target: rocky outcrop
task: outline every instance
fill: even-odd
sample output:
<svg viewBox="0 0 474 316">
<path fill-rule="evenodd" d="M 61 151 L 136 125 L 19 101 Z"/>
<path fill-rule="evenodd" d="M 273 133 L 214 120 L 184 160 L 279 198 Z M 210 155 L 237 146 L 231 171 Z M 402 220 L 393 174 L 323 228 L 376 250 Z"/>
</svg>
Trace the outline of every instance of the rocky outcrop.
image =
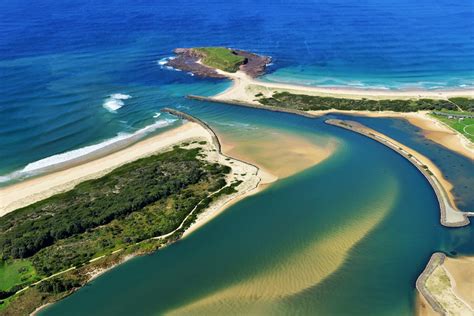
<svg viewBox="0 0 474 316">
<path fill-rule="evenodd" d="M 199 60 L 204 57 L 202 53 L 192 48 L 178 48 L 174 50 L 176 57 L 168 61 L 165 65 L 183 71 L 190 72 L 196 76 L 212 78 L 226 78 L 226 76 L 218 72 L 213 68 L 200 63 Z M 266 67 L 270 62 L 271 58 L 267 56 L 263 56 L 241 50 L 231 50 L 234 54 L 245 57 L 244 63 L 240 66 L 240 70 L 252 77 L 256 77 L 265 73 Z"/>
</svg>

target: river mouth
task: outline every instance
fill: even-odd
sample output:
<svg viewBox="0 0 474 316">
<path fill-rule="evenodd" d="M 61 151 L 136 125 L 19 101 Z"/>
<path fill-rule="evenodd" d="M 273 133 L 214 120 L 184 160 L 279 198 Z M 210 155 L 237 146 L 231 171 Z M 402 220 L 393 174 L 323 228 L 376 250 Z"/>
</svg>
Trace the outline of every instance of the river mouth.
<svg viewBox="0 0 474 316">
<path fill-rule="evenodd" d="M 207 122 L 238 147 L 240 141 L 244 149 L 254 136 L 273 131 L 320 145 L 336 141 L 338 145 L 335 151 L 325 160 L 296 174 L 280 179 L 265 190 L 232 206 L 215 219 L 182 240 L 149 256 L 134 259 L 103 275 L 70 297 L 44 310 L 44 315 L 58 315 L 75 311 L 79 314 L 110 315 L 133 313 L 146 314 L 286 314 L 290 313 L 331 315 L 340 314 L 367 315 L 404 315 L 413 313 L 415 298 L 415 282 L 433 251 L 455 251 L 459 254 L 469 254 L 474 252 L 466 241 L 471 240 L 473 232 L 470 227 L 453 230 L 443 228 L 439 223 L 439 210 L 435 195 L 428 183 L 412 165 L 385 147 L 361 136 L 325 125 L 322 120 L 250 109 L 196 103 L 191 112 Z M 231 125 L 236 122 L 246 122 L 236 127 Z"/>
</svg>

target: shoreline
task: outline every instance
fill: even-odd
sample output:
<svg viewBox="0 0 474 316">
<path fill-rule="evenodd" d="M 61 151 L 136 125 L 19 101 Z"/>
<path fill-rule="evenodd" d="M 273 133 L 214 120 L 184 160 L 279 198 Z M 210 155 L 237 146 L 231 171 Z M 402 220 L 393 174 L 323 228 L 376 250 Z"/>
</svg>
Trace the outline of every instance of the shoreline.
<svg viewBox="0 0 474 316">
<path fill-rule="evenodd" d="M 431 257 L 425 268 L 416 281 L 416 288 L 418 296 L 416 304 L 417 311 L 417 315 L 430 315 L 434 314 L 449 315 L 471 315 L 474 311 L 472 304 L 474 301 L 474 294 L 471 289 L 467 288 L 460 289 L 459 287 L 472 279 L 472 272 L 467 281 L 464 280 L 465 274 L 472 270 L 474 263 L 473 258 L 469 259 L 462 257 L 453 259 L 440 252 L 434 252 Z M 460 266 L 464 260 L 467 260 L 469 266 Z M 452 275 L 454 271 L 458 275 Z"/>
<path fill-rule="evenodd" d="M 333 109 L 335 110 L 317 111 L 307 111 L 310 113 L 318 117 L 333 113 L 347 115 L 380 118 L 395 118 L 407 120 L 410 124 L 419 128 L 424 136 L 432 141 L 468 158 L 471 158 L 474 154 L 474 144 L 469 141 L 466 137 L 450 128 L 450 127 L 439 121 L 429 116 L 429 111 L 407 112 L 379 111 L 381 112 L 363 111 L 347 111 Z"/>
<path fill-rule="evenodd" d="M 357 122 L 330 119 L 325 121 L 326 124 L 332 125 L 355 132 L 370 138 L 382 144 L 396 152 L 406 159 L 421 172 L 428 181 L 436 194 L 440 209 L 440 221 L 443 226 L 450 227 L 461 227 L 470 224 L 469 216 L 474 215 L 472 212 L 464 212 L 458 209 L 455 203 L 454 198 L 448 188 L 452 188 L 452 184 L 443 179 L 441 172 L 434 164 L 431 160 L 412 149 L 400 143 L 385 135 L 367 127 Z"/>
<path fill-rule="evenodd" d="M 256 101 L 255 94 L 260 94 L 265 97 L 271 97 L 274 92 L 286 92 L 325 97 L 378 100 L 383 99 L 418 99 L 422 98 L 445 99 L 452 97 L 467 97 L 474 98 L 474 90 L 468 89 L 424 90 L 418 89 L 404 90 L 365 89 L 357 88 L 323 87 L 267 82 L 253 78 L 240 71 L 233 73 L 215 70 L 220 74 L 231 80 L 233 85 L 222 92 L 210 97 L 204 97 L 189 95 L 188 98 L 204 101 L 230 104 L 274 111 L 297 114 L 309 117 L 318 117 L 325 114 L 336 113 L 374 117 L 392 117 L 405 119 L 422 130 L 425 137 L 451 150 L 470 158 L 474 155 L 474 144 L 462 135 L 444 124 L 428 116 L 426 112 L 403 112 L 383 111 L 379 112 L 363 111 L 346 111 L 333 109 L 321 111 L 303 111 L 291 109 L 286 109 L 263 105 Z"/>
<path fill-rule="evenodd" d="M 389 90 L 385 89 L 367 88 L 332 87 L 310 86 L 284 83 L 270 82 L 255 79 L 247 75 L 241 71 L 234 73 L 225 72 L 221 70 L 215 70 L 220 74 L 234 81 L 233 86 L 225 91 L 214 96 L 221 99 L 243 99 L 241 93 L 250 88 L 268 90 L 268 88 L 275 90 L 282 90 L 303 93 L 310 95 L 326 96 L 343 98 L 360 99 L 364 98 L 369 99 L 394 99 L 424 98 L 445 99 L 451 97 L 474 97 L 474 90 L 468 89 L 452 89 L 434 90 L 412 89 Z M 239 98 L 234 97 L 241 95 Z"/>
<path fill-rule="evenodd" d="M 129 147 L 98 159 L 109 159 L 112 155 L 127 156 L 123 159 L 94 172 L 90 172 L 90 166 L 86 170 L 88 174 L 79 179 L 73 177 L 63 181 L 61 188 L 55 188 L 56 192 L 49 191 L 52 195 L 69 190 L 77 184 L 86 180 L 100 177 L 123 164 L 170 149 L 175 145 L 183 144 L 187 141 L 200 140 L 206 140 L 205 150 L 206 156 L 205 160 L 222 164 L 231 167 L 232 171 L 227 178 L 228 185 L 234 181 L 240 180 L 240 184 L 236 188 L 237 192 L 221 196 L 198 214 L 197 219 L 187 227 L 183 228 L 187 220 L 198 208 L 201 200 L 176 229 L 165 235 L 150 238 L 150 240 L 164 240 L 163 244 L 153 251 L 158 250 L 173 242 L 173 235 L 184 228 L 184 231 L 179 238 L 183 238 L 195 231 L 220 214 L 228 207 L 249 195 L 257 193 L 264 187 L 260 184 L 267 184 L 278 179 L 260 171 L 259 167 L 241 160 L 230 157 L 221 152 L 221 144 L 213 130 L 204 122 L 187 114 L 169 109 L 162 110 L 190 121 L 170 131 L 148 138 Z M 120 254 L 125 248 L 123 248 L 106 255 L 93 259 L 88 262 L 102 261 L 102 266 L 97 267 L 89 266 L 90 270 L 86 270 L 87 280 L 81 287 L 75 289 L 58 300 L 65 298 L 103 274 L 117 266 L 133 258 L 147 253 L 133 252 L 120 257 Z M 47 197 L 35 195 L 35 193 L 18 198 L 17 204 L 30 204 Z M 46 177 L 58 177 L 58 172 L 31 179 L 24 182 L 40 181 Z M 38 307 L 31 314 L 36 315 L 43 309 L 58 301 L 52 301 Z M 54 274 L 59 275 L 69 271 L 76 270 L 79 266 Z M 51 277 L 47 277 L 35 283 L 36 284 Z M 209 194 L 211 196 L 223 189 Z M 23 292 L 28 286 L 17 293 Z M 16 187 L 22 183 L 10 186 Z M 24 185 L 30 188 L 30 183 Z M 80 168 L 80 165 L 71 168 Z M 59 176 L 65 177 L 66 173 Z M 130 157 L 130 153 L 136 154 Z M 113 257 L 117 253 L 119 257 Z M 90 162 L 83 165 L 94 163 Z M 0 216 L 14 210 L 11 210 Z"/>
<path fill-rule="evenodd" d="M 118 167 L 124 164 L 172 147 L 172 146 L 191 138 L 202 137 L 206 138 L 207 133 L 200 126 L 190 123 L 186 123 L 176 128 L 140 141 L 127 147 L 101 157 L 69 168 L 27 179 L 17 183 L 0 188 L 0 217 L 5 215 L 12 211 L 26 206 L 56 194 L 64 192 L 71 189 L 80 182 L 100 177 Z"/>
<path fill-rule="evenodd" d="M 222 145 L 215 131 L 205 122 L 195 117 L 183 112 L 169 108 L 164 108 L 160 111 L 174 115 L 194 123 L 198 124 L 206 130 L 211 135 L 212 143 L 217 150 L 218 154 L 226 159 L 230 159 L 251 166 L 255 169 L 254 174 L 258 179 L 255 183 L 251 183 L 243 189 L 238 190 L 238 192 L 222 198 L 213 203 L 198 215 L 194 223 L 184 231 L 182 238 L 186 237 L 222 213 L 227 208 L 248 196 L 258 193 L 267 185 L 278 180 L 277 177 L 263 170 L 258 166 L 249 162 L 244 161 L 240 159 L 226 155 L 222 150 Z"/>
</svg>

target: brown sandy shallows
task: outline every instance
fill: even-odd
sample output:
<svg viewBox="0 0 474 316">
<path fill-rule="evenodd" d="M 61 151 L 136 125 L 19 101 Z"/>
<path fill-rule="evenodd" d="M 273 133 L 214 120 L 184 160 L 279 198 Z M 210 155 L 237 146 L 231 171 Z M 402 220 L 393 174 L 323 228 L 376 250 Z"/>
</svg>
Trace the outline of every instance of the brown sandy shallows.
<svg viewBox="0 0 474 316">
<path fill-rule="evenodd" d="M 395 90 L 373 89 L 342 88 L 320 87 L 296 85 L 279 83 L 265 82 L 249 77 L 244 73 L 239 71 L 236 73 L 227 73 L 219 70 L 219 72 L 233 80 L 233 84 L 230 88 L 223 92 L 214 96 L 213 99 L 232 102 L 234 101 L 246 103 L 257 106 L 261 105 L 256 99 L 255 95 L 260 92 L 266 97 L 271 97 L 274 92 L 286 92 L 327 97 L 359 99 L 363 98 L 372 99 L 399 99 L 422 98 L 445 99 L 452 97 L 474 97 L 474 90 L 455 89 L 451 90 Z M 474 145 L 462 135 L 453 130 L 444 124 L 429 116 L 427 112 L 411 113 L 403 113 L 388 111 L 377 112 L 365 111 L 350 111 L 328 110 L 326 111 L 311 111 L 307 112 L 318 116 L 334 112 L 349 114 L 378 117 L 393 117 L 404 118 L 414 125 L 422 129 L 423 134 L 429 139 L 469 158 L 474 157 Z"/>
<path fill-rule="evenodd" d="M 170 311 L 165 314 L 178 315 L 243 315 L 274 314 L 279 302 L 319 284 L 341 268 L 346 261 L 350 250 L 369 233 L 378 226 L 390 211 L 399 191 L 398 183 L 391 177 L 383 193 L 370 199 L 364 208 L 353 213 L 357 215 L 347 217 L 343 222 L 336 222 L 331 224 L 332 230 L 323 236 L 309 242 L 296 251 L 271 261 L 268 267 L 249 277 L 208 293 Z"/>
<path fill-rule="evenodd" d="M 228 133 L 219 133 L 219 137 L 223 140 L 223 152 L 233 157 L 256 164 L 261 168 L 277 178 L 285 178 L 317 164 L 329 157 L 336 149 L 337 145 L 336 140 L 330 140 L 326 145 L 318 145 L 303 136 L 296 135 L 288 132 L 282 132 L 275 129 L 267 128 L 260 129 L 253 135 L 245 135 L 241 136 Z"/>
<path fill-rule="evenodd" d="M 258 166 L 258 176 L 261 180 L 255 190 L 244 190 L 229 199 L 219 201 L 213 204 L 207 209 L 203 213 L 199 214 L 194 224 L 186 230 L 183 236 L 187 236 L 221 213 L 227 208 L 248 196 L 259 192 L 264 189 L 271 183 L 279 179 L 287 177 L 320 163 L 331 155 L 336 150 L 337 144 L 335 140 L 331 140 L 324 146 L 316 144 L 303 137 L 284 132 L 278 131 L 274 129 L 260 129 L 252 135 L 245 133 L 241 134 L 233 132 L 217 132 L 218 137 L 221 141 L 222 145 L 222 152 L 226 155 Z"/>
</svg>

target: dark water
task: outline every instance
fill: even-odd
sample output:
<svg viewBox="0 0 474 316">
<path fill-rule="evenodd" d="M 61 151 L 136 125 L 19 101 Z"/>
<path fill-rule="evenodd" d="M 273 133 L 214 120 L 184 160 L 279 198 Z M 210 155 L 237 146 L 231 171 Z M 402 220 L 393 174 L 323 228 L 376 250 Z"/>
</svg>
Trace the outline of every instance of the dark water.
<svg viewBox="0 0 474 316">
<path fill-rule="evenodd" d="M 407 120 L 388 118 L 374 118 L 351 116 L 345 116 L 333 115 L 342 119 L 356 120 L 372 128 L 397 140 L 403 144 L 419 152 L 425 156 L 430 158 L 441 171 L 447 180 L 455 184 L 452 191 L 459 208 L 465 211 L 470 211 L 474 210 L 474 200 L 472 192 L 474 187 L 474 157 L 470 159 L 464 156 L 458 154 L 424 137 L 421 131 L 418 127 L 411 125 Z"/>
<path fill-rule="evenodd" d="M 82 314 L 99 315 L 161 314 L 174 312 L 188 314 L 303 314 L 334 315 L 410 315 L 414 310 L 414 283 L 433 251 L 454 252 L 460 254 L 474 254 L 474 233 L 471 228 L 447 229 L 439 225 L 439 211 L 434 193 L 424 177 L 408 162 L 382 145 L 361 136 L 323 124 L 321 120 L 223 105 L 194 103 L 190 111 L 214 125 L 229 122 L 228 133 L 247 131 L 249 137 L 260 129 L 271 127 L 312 136 L 318 141 L 334 137 L 339 143 L 338 150 L 332 157 L 321 164 L 295 176 L 280 181 L 258 195 L 247 198 L 227 210 L 217 218 L 190 236 L 157 253 L 133 260 L 110 271 L 70 297 L 45 310 L 44 315 Z M 245 122 L 246 125 L 232 126 L 235 122 Z"/>
</svg>

